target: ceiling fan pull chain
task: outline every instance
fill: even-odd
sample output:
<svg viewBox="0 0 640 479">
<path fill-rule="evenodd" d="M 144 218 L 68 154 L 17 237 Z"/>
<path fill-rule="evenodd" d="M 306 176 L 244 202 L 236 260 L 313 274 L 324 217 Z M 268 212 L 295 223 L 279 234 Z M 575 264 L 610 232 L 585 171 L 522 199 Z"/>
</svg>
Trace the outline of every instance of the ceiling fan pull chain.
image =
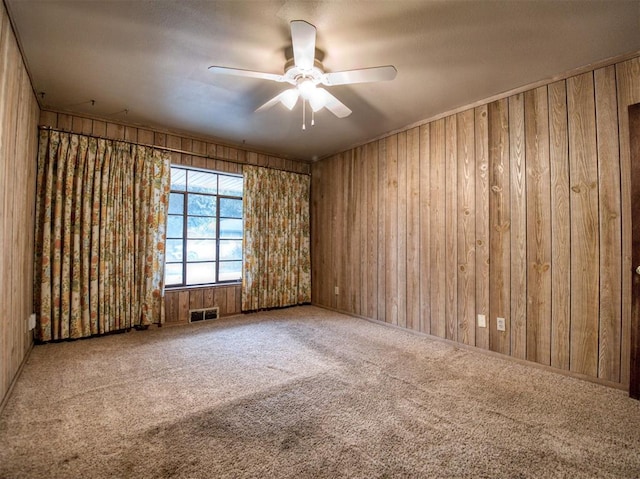
<svg viewBox="0 0 640 479">
<path fill-rule="evenodd" d="M 306 102 L 303 98 L 303 119 L 302 130 L 306 130 Z"/>
<path fill-rule="evenodd" d="M 315 116 L 315 112 L 312 108 L 312 113 L 311 126 L 314 126 L 315 125 L 314 114 Z"/>
</svg>

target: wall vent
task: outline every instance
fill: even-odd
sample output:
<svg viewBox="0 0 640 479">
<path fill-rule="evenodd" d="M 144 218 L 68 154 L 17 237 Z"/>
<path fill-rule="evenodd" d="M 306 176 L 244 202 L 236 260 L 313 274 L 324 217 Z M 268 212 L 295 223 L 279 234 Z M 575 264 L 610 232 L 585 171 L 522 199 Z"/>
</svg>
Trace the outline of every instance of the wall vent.
<svg viewBox="0 0 640 479">
<path fill-rule="evenodd" d="M 189 322 L 196 322 L 206 320 L 211 320 L 219 318 L 219 307 L 212 307 L 214 308 L 194 309 L 189 310 Z"/>
</svg>

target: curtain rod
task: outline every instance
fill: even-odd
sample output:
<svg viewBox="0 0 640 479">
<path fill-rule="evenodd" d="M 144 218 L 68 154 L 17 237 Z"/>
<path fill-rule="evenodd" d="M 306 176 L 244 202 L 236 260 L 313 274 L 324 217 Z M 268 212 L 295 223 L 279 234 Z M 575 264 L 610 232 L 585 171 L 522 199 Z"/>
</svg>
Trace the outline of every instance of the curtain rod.
<svg viewBox="0 0 640 479">
<path fill-rule="evenodd" d="M 236 160 L 222 158 L 200 153 L 190 152 L 185 150 L 169 147 L 136 142 L 129 140 L 110 138 L 93 134 L 79 133 L 44 125 L 37 127 L 41 130 L 47 130 L 79 135 L 99 139 L 113 141 L 117 141 L 125 143 L 167 151 L 185 155 L 228 162 L 236 164 L 254 166 L 258 166 L 270 169 L 275 169 L 281 171 L 289 171 L 269 166 L 254 165 Z M 306 173 L 292 172 L 294 173 L 306 175 L 310 176 L 310 173 Z M 296 160 L 288 160 L 294 162 Z"/>
</svg>

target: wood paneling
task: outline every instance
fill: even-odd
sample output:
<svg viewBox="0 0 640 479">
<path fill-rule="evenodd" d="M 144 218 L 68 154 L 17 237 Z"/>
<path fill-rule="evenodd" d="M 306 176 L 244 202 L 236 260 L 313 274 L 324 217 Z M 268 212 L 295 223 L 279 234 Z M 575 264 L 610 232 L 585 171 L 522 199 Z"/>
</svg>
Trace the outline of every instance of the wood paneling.
<svg viewBox="0 0 640 479">
<path fill-rule="evenodd" d="M 457 241 L 457 129 L 456 116 L 445 117 L 445 247 L 445 275 L 446 279 L 445 286 L 445 339 L 457 340 L 457 249 L 456 245 Z"/>
<path fill-rule="evenodd" d="M 511 217 L 510 212 L 510 185 L 508 100 L 504 99 L 493 102 L 488 105 L 489 168 L 490 199 L 489 204 L 489 220 L 490 268 L 489 309 L 490 313 L 489 324 L 490 329 L 489 348 L 494 351 L 509 355 L 511 351 L 510 284 L 511 259 L 510 242 Z M 505 318 L 505 330 L 501 331 L 497 329 L 497 318 Z"/>
<path fill-rule="evenodd" d="M 228 286 L 217 286 L 202 288 L 196 288 L 176 290 L 167 290 L 165 293 L 165 324 L 170 325 L 181 324 L 185 324 L 189 322 L 189 309 L 198 309 L 214 307 L 220 307 L 219 313 L 221 317 L 237 314 L 241 314 L 241 305 L 239 301 L 241 289 L 241 285 L 232 285 Z"/>
<path fill-rule="evenodd" d="M 406 321 L 408 329 L 421 330 L 420 273 L 420 153 L 420 131 L 418 127 L 407 131 L 407 148 L 406 159 L 407 165 L 406 186 L 405 190 L 406 196 L 407 239 L 406 250 Z"/>
<path fill-rule="evenodd" d="M 525 213 L 527 240 L 527 281 L 526 340 L 526 356 L 528 360 L 550 365 L 551 361 L 551 208 L 551 177 L 549 159 L 549 120 L 547 87 L 541 87 L 525 93 L 525 124 L 526 186 L 527 208 Z"/>
<path fill-rule="evenodd" d="M 600 260 L 600 293 L 598 377 L 618 383 L 620 379 L 621 331 L 622 327 L 621 302 L 622 263 L 621 258 L 621 202 L 618 124 L 615 71 L 614 65 L 594 71 L 596 113 L 599 210 Z"/>
<path fill-rule="evenodd" d="M 640 101 L 640 59 L 634 59 L 544 85 L 414 127 L 314 163 L 312 192 L 323 199 L 312 204 L 314 258 L 313 273 L 314 303 L 332 307 L 334 274 L 348 279 L 352 269 L 363 282 L 369 276 L 373 286 L 360 284 L 361 308 L 338 302 L 338 309 L 593 378 L 629 385 L 630 288 L 630 209 L 628 105 Z M 477 314 L 485 314 L 489 327 L 478 327 Z M 495 328 L 498 316 L 506 319 L 505 332 Z"/>
<path fill-rule="evenodd" d="M 430 329 L 432 336 L 445 337 L 446 324 L 445 319 L 446 289 L 445 254 L 445 122 L 443 118 L 432 123 L 430 129 L 430 239 L 429 243 L 430 255 L 431 279 L 430 283 L 431 321 Z"/>
<path fill-rule="evenodd" d="M 510 260 L 511 268 L 509 273 L 510 281 L 510 343 L 511 353 L 514 357 L 522 359 L 526 358 L 527 340 L 527 214 L 525 174 L 526 170 L 524 110 L 524 93 L 509 97 L 509 103 L 508 122 L 509 126 L 509 156 L 510 186 L 509 190 L 510 212 Z"/>
<path fill-rule="evenodd" d="M 597 376 L 598 340 L 599 278 L 598 178 L 593 73 L 587 73 L 576 77 L 569 78 L 567 83 L 570 177 L 571 235 L 571 337 L 570 370 L 592 376 Z"/>
<path fill-rule="evenodd" d="M 551 343 L 551 366 L 565 370 L 569 370 L 570 332 L 570 304 L 571 294 L 570 271 L 570 252 L 571 242 L 569 169 L 568 146 L 568 130 L 566 87 L 565 80 L 548 85 L 549 115 L 549 149 L 551 177 L 551 216 L 552 258 L 551 262 L 552 282 Z"/>
<path fill-rule="evenodd" d="M 475 201 L 475 118 L 473 109 L 456 115 L 457 125 L 457 247 L 457 329 L 457 337 L 459 342 L 470 345 L 475 345 L 475 318 L 476 312 L 475 281 Z"/>
<path fill-rule="evenodd" d="M 484 315 L 487 321 L 489 320 L 489 198 L 489 157 L 488 134 L 488 112 L 487 105 L 474 109 L 475 123 L 475 157 L 476 165 L 475 180 L 476 204 L 475 253 L 476 261 L 475 276 L 476 280 L 475 291 L 476 313 L 480 315 Z M 489 328 L 479 326 L 476 322 L 476 346 L 485 349 L 489 349 Z"/>
<path fill-rule="evenodd" d="M 430 333 L 431 329 L 431 324 L 430 281 L 431 277 L 430 256 L 430 221 L 429 217 L 430 205 L 430 197 L 429 193 L 430 183 L 430 167 L 429 163 L 430 139 L 430 130 L 429 125 L 420 126 L 418 151 L 419 159 L 419 210 L 418 215 L 420 236 L 419 241 L 419 273 L 420 303 L 419 307 L 420 321 L 420 325 L 419 330 L 426 333 Z"/>
<path fill-rule="evenodd" d="M 33 280 L 35 184 L 37 149 L 37 127 L 39 109 L 11 27 L 4 5 L 0 5 L 0 243 L 2 247 L 0 251 L 0 405 L 5 398 L 17 373 L 33 342 L 32 335 L 28 328 L 28 319 L 33 310 Z"/>
</svg>

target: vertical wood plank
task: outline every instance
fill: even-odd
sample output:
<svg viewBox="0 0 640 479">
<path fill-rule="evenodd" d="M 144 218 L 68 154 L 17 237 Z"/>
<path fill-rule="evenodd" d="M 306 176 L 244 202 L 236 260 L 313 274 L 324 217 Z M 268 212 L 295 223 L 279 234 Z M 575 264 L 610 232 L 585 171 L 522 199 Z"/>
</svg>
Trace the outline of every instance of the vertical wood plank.
<svg viewBox="0 0 640 479">
<path fill-rule="evenodd" d="M 597 377 L 598 349 L 599 273 L 599 239 L 598 216 L 598 176 L 593 74 L 592 72 L 567 79 L 569 149 L 571 192 L 570 198 L 571 212 L 571 332 L 570 370 Z"/>
<path fill-rule="evenodd" d="M 106 122 L 104 121 L 94 120 L 92 124 L 92 134 L 99 137 L 105 137 L 106 135 Z"/>
<path fill-rule="evenodd" d="M 621 206 L 620 165 L 615 67 L 611 66 L 594 71 L 595 89 L 599 201 L 600 267 L 600 305 L 598 377 L 615 382 L 620 382 L 621 334 L 622 327 L 621 310 L 622 257 Z"/>
<path fill-rule="evenodd" d="M 366 155 L 364 168 L 367 173 L 367 188 L 366 186 L 368 216 L 367 233 L 367 306 L 365 314 L 367 317 L 375 319 L 378 318 L 378 250 L 378 220 L 379 216 L 378 205 L 378 153 L 377 142 L 372 142 L 365 146 Z"/>
<path fill-rule="evenodd" d="M 196 289 L 189 289 L 189 309 L 199 309 L 203 308 L 204 300 L 204 292 L 202 288 Z"/>
<path fill-rule="evenodd" d="M 458 258 L 457 325 L 458 329 L 457 336 L 459 342 L 469 345 L 475 345 L 475 314 L 476 309 L 475 298 L 475 184 L 475 127 L 474 110 L 470 109 L 456 115 L 457 127 L 457 186 L 458 190 L 457 211 L 457 246 Z"/>
<path fill-rule="evenodd" d="M 445 269 L 446 265 L 444 232 L 446 227 L 445 218 L 445 159 L 445 120 L 441 119 L 431 123 L 430 128 L 430 251 L 431 280 L 430 285 L 431 320 L 430 329 L 432 335 L 445 338 L 446 333 L 445 309 L 446 305 L 446 280 Z"/>
<path fill-rule="evenodd" d="M 366 155 L 367 151 L 365 146 L 360 146 L 358 149 L 357 177 L 358 187 L 360 199 L 359 198 L 358 226 L 360 237 L 359 251 L 360 255 L 360 269 L 359 284 L 360 288 L 356 300 L 359 306 L 359 315 L 366 316 L 369 308 L 368 301 L 368 279 L 371 274 L 369 269 L 368 254 L 369 239 L 368 236 L 368 223 L 371 212 L 367 203 L 367 183 L 370 176 L 370 173 L 366 167 L 367 161 Z"/>
<path fill-rule="evenodd" d="M 386 296 L 385 300 L 386 308 L 386 322 L 396 325 L 398 324 L 398 214 L 398 146 L 397 135 L 393 135 L 383 140 L 386 144 L 386 184 L 385 233 L 386 241 L 385 245 L 386 249 Z"/>
<path fill-rule="evenodd" d="M 407 208 L 407 243 L 406 266 L 406 279 L 407 327 L 416 330 L 420 330 L 420 220 L 420 128 L 414 128 L 407 131 Z"/>
<path fill-rule="evenodd" d="M 124 135 L 124 139 L 135 143 L 138 139 L 138 129 L 133 127 L 127 126 L 125 126 Z"/>
<path fill-rule="evenodd" d="M 477 314 L 484 315 L 487 322 L 490 316 L 489 305 L 489 193 L 489 155 L 488 132 L 488 121 L 487 106 L 484 105 L 476 108 L 474 112 L 475 120 L 475 151 L 476 171 L 475 175 L 476 211 L 476 237 L 475 252 L 476 266 L 475 270 L 476 282 L 475 297 Z M 483 349 L 489 349 L 489 328 L 481 327 L 476 324 L 476 346 Z"/>
<path fill-rule="evenodd" d="M 452 115 L 445 118 L 445 149 L 446 155 L 445 178 L 445 261 L 446 287 L 446 301 L 445 306 L 446 338 L 457 342 L 457 279 L 458 267 L 456 242 L 457 238 L 457 134 L 456 116 Z"/>
<path fill-rule="evenodd" d="M 420 279 L 419 283 L 420 293 L 420 325 L 419 330 L 426 333 L 431 333 L 430 282 L 431 273 L 430 260 L 430 151 L 430 129 L 429 124 L 420 125 L 419 136 L 419 219 L 420 224 L 419 253 L 419 261 L 420 265 L 419 274 Z"/>
<path fill-rule="evenodd" d="M 214 299 L 214 290 L 213 286 L 208 288 L 203 289 L 203 308 L 211 308 L 215 306 Z"/>
<path fill-rule="evenodd" d="M 549 158 L 549 120 L 547 86 L 525 92 L 525 144 L 527 179 L 526 191 L 527 195 L 527 214 L 526 218 L 527 236 L 527 262 L 528 266 L 527 277 L 527 359 L 546 365 L 551 365 L 551 211 L 551 182 Z"/>
<path fill-rule="evenodd" d="M 377 308 L 378 314 L 377 319 L 386 322 L 386 240 L 385 232 L 386 232 L 386 187 L 387 180 L 386 149 L 386 142 L 382 140 L 377 141 L 378 153 L 378 182 L 377 186 L 378 206 L 378 266 L 378 303 Z"/>
<path fill-rule="evenodd" d="M 220 316 L 228 315 L 227 300 L 226 288 L 218 287 L 214 287 L 214 301 L 215 305 L 219 308 L 219 312 Z"/>
<path fill-rule="evenodd" d="M 178 317 L 177 321 L 185 323 L 185 322 L 189 322 L 189 290 L 178 291 Z"/>
<path fill-rule="evenodd" d="M 226 297 L 227 315 L 232 315 L 241 312 L 235 309 L 236 303 L 235 305 L 236 287 L 234 286 L 230 286 L 226 288 L 225 287 Z"/>
<path fill-rule="evenodd" d="M 179 297 L 177 292 L 166 291 L 165 296 L 165 323 L 174 323 L 178 321 L 178 299 Z"/>
<path fill-rule="evenodd" d="M 407 211 L 407 133 L 404 131 L 397 134 L 397 175 L 398 179 L 397 184 L 397 277 L 396 281 L 397 289 L 397 312 L 398 320 L 397 324 L 402 327 L 407 327 L 407 232 L 408 228 Z"/>
<path fill-rule="evenodd" d="M 320 251 L 321 245 L 324 244 L 323 238 L 324 236 L 320 221 L 322 213 L 325 211 L 325 205 L 321 203 L 321 190 L 324 180 L 322 173 L 324 162 L 316 162 L 312 167 L 310 202 L 310 220 L 311 258 L 311 294 L 313 304 L 324 305 L 322 301 L 320 292 L 323 282 L 323 273 L 324 269 L 321 264 L 322 258 Z"/>
<path fill-rule="evenodd" d="M 46 126 L 54 128 L 57 128 L 57 113 L 43 110 L 40 114 L 39 122 L 39 126 Z"/>
<path fill-rule="evenodd" d="M 510 240 L 511 250 L 510 293 L 511 355 L 523 360 L 526 356 L 527 336 L 527 273 L 527 248 L 526 227 L 527 213 L 525 180 L 526 170 L 524 118 L 524 102 L 523 93 L 509 97 L 509 137 L 510 167 L 510 213 L 511 221 Z"/>
<path fill-rule="evenodd" d="M 618 106 L 621 182 L 622 236 L 622 323 L 621 341 L 622 345 L 621 360 L 621 382 L 625 385 L 629 386 L 630 368 L 631 300 L 632 249 L 631 222 L 631 185 L 630 180 L 631 174 L 629 117 L 628 112 L 629 106 L 640 102 L 640 57 L 616 64 L 616 75 Z"/>
<path fill-rule="evenodd" d="M 124 140 L 124 125 L 108 122 L 107 121 L 106 130 L 106 136 L 111 139 L 120 140 Z"/>
<path fill-rule="evenodd" d="M 72 116 L 68 114 L 60 113 L 58 115 L 58 128 L 64 131 L 72 131 Z"/>
<path fill-rule="evenodd" d="M 552 242 L 551 247 L 552 261 L 551 366 L 565 370 L 569 370 L 570 348 L 570 301 L 571 295 L 570 284 L 570 244 L 571 238 L 568 139 L 568 125 L 566 95 L 566 82 L 562 80 L 548 85 L 549 118 L 551 189 L 551 228 Z"/>
<path fill-rule="evenodd" d="M 490 201 L 489 203 L 490 241 L 490 317 L 488 322 L 490 329 L 489 346 L 491 350 L 505 354 L 510 354 L 510 261 L 510 173 L 508 99 L 503 99 L 488 104 L 489 164 Z M 497 317 L 505 318 L 505 331 L 497 331 Z"/>
<path fill-rule="evenodd" d="M 347 311 L 359 315 L 360 313 L 360 303 L 359 298 L 361 271 L 362 264 L 360 260 L 360 211 L 361 192 L 359 188 L 359 172 L 358 167 L 360 159 L 360 149 L 355 149 L 350 152 L 349 159 L 349 164 L 350 170 L 348 178 L 349 182 L 349 186 L 346 192 L 348 196 L 346 201 L 348 214 L 348 218 L 345 227 L 349 245 L 347 258 L 357 259 L 351 263 L 347 269 L 348 273 L 345 282 L 348 293 Z"/>
</svg>

